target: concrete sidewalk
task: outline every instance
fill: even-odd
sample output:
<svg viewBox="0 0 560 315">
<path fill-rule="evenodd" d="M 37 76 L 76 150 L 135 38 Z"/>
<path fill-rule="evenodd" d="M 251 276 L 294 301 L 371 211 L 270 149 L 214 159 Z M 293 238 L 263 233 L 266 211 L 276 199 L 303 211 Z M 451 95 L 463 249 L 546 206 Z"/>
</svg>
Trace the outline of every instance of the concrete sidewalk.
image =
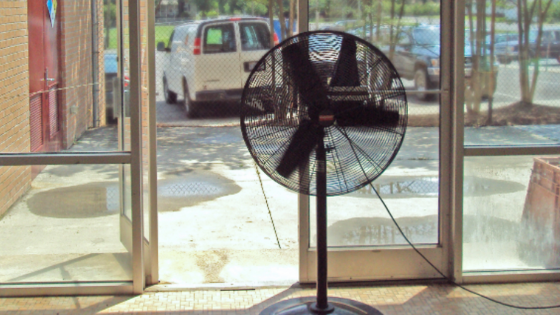
<svg viewBox="0 0 560 315">
<path fill-rule="evenodd" d="M 160 279 L 169 286 L 230 286 L 287 285 L 298 280 L 297 195 L 272 181 L 261 172 L 260 177 L 242 139 L 239 127 L 215 128 L 158 128 L 158 179 Z M 0 282 L 127 280 L 131 279 L 131 267 L 127 252 L 120 242 L 118 204 L 118 167 L 111 165 L 72 165 L 68 166 L 47 166 L 34 181 L 31 189 L 0 221 L 0 237 L 5 241 L 0 244 Z M 437 243 L 439 148 L 437 128 L 409 128 L 402 148 L 392 165 L 375 183 L 394 215 L 409 232 L 413 241 L 423 243 Z M 468 159 L 465 171 L 476 170 L 466 180 L 467 191 L 465 199 L 465 214 L 475 227 L 480 204 L 492 204 L 495 208 L 491 213 L 497 220 L 481 222 L 485 228 L 507 227 L 498 244 L 502 257 L 509 265 L 521 268 L 528 266 L 518 258 L 514 241 L 506 239 L 516 233 L 532 164 L 532 158 L 514 157 L 503 163 L 495 159 Z M 354 246 L 377 244 L 404 244 L 371 189 L 367 188 L 351 194 L 329 199 L 329 240 L 332 245 Z M 514 127 L 470 128 L 465 131 L 466 144 L 557 144 L 560 135 L 554 126 L 521 126 Z M 116 128 L 89 130 L 70 151 L 94 151 L 117 150 Z M 473 268 L 501 268 L 480 255 L 481 247 L 488 248 L 483 235 L 479 238 L 466 237 L 465 250 Z M 380 228 L 394 231 L 391 239 L 376 238 L 374 231 Z"/>
</svg>

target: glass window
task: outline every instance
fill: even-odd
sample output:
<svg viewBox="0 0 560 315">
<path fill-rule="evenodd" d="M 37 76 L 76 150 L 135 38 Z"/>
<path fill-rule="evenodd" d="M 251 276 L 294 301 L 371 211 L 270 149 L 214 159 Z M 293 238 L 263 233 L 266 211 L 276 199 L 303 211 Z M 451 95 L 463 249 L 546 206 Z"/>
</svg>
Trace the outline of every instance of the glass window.
<svg viewBox="0 0 560 315">
<path fill-rule="evenodd" d="M 204 31 L 204 53 L 207 54 L 216 53 L 235 52 L 236 50 L 235 35 L 234 31 L 233 24 L 223 24 L 219 25 L 215 25 L 206 27 Z"/>
<path fill-rule="evenodd" d="M 463 214 L 463 267 L 465 271 L 548 269 L 560 267 L 558 251 L 560 247 L 560 231 L 557 220 L 557 215 L 559 207 L 557 194 L 560 175 L 560 158 L 553 156 L 486 156 L 482 157 L 465 157 L 465 168 Z"/>
<path fill-rule="evenodd" d="M 413 30 L 413 34 L 416 44 L 421 45 L 428 45 L 439 46 L 440 44 L 440 31 L 439 27 L 437 28 L 426 28 L 418 27 Z"/>
<path fill-rule="evenodd" d="M 35 282 L 114 281 L 128 281 L 132 279 L 132 270 L 131 255 L 121 241 L 120 232 L 121 188 L 119 184 L 119 165 L 47 165 L 33 178 L 37 166 L 2 166 L 0 170 L 3 178 L 8 178 L 14 190 L 5 194 L 1 200 L 8 200 L 9 194 L 20 196 L 18 200 L 0 213 L 0 283 Z"/>
<path fill-rule="evenodd" d="M 243 51 L 260 50 L 269 49 L 270 45 L 270 34 L 267 27 L 264 23 L 240 23 L 240 33 L 242 49 Z"/>
</svg>

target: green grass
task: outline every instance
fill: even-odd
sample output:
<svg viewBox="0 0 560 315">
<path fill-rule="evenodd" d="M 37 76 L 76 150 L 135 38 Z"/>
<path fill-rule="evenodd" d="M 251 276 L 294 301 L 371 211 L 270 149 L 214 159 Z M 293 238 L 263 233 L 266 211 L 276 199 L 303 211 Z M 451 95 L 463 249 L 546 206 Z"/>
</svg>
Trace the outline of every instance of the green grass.
<svg viewBox="0 0 560 315">
<path fill-rule="evenodd" d="M 175 26 L 169 25 L 161 25 L 159 26 L 155 26 L 155 41 L 156 47 L 158 42 L 164 42 L 167 47 L 170 36 Z M 105 49 L 117 49 L 117 28 L 111 28 L 108 33 L 109 39 L 109 45 Z"/>
</svg>

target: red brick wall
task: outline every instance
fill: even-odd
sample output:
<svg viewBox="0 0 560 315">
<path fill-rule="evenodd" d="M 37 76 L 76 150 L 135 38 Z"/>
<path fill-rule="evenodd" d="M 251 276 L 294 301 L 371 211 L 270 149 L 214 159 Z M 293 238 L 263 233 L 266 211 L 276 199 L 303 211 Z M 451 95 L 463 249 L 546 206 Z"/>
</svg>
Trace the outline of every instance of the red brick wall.
<svg viewBox="0 0 560 315">
<path fill-rule="evenodd" d="M 60 22 L 60 46 L 59 55 L 60 75 L 62 83 L 62 87 L 67 89 L 61 91 L 61 104 L 64 121 L 62 122 L 63 138 L 63 148 L 69 148 L 90 125 L 90 109 L 93 105 L 92 90 L 92 73 L 92 41 L 91 4 L 89 0 L 62 0 L 58 3 Z"/>
<path fill-rule="evenodd" d="M 1 0 L 0 5 L 0 152 L 13 152 L 22 153 L 30 151 L 29 117 L 29 92 L 28 59 L 27 16 L 27 1 L 11 1 Z M 0 218 L 15 201 L 29 189 L 31 181 L 31 168 L 27 166 L 23 167 L 5 166 L 0 168 Z"/>
</svg>

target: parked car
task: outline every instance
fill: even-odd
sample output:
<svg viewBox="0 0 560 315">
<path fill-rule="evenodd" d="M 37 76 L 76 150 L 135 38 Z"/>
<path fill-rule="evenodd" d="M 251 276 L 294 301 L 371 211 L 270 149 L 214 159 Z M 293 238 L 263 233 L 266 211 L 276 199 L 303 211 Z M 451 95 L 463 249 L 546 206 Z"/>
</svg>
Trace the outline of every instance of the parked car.
<svg viewBox="0 0 560 315">
<path fill-rule="evenodd" d="M 548 58 L 555 58 L 560 64 L 560 29 L 545 29 L 542 34 L 541 41 L 541 50 L 540 48 L 541 57 Z"/>
<path fill-rule="evenodd" d="M 424 91 L 434 89 L 438 89 L 440 85 L 440 56 L 441 52 L 440 37 L 440 26 L 429 26 L 407 27 L 403 27 L 398 35 L 396 44 L 394 54 L 391 60 L 401 77 L 410 80 L 414 80 L 414 86 L 417 91 Z M 465 57 L 465 83 L 469 84 L 472 71 L 472 60 L 471 47 L 466 42 L 464 55 Z M 426 93 L 416 95 L 420 100 L 427 100 L 433 98 L 435 94 Z M 482 81 L 489 82 L 493 81 L 495 90 L 498 72 L 497 67 L 493 77 Z M 385 44 L 381 49 L 388 53 L 388 44 Z M 487 59 L 483 67 L 489 68 L 490 63 Z M 488 90 L 483 87 L 484 91 Z"/>
<path fill-rule="evenodd" d="M 498 62 L 502 64 L 508 64 L 512 61 L 518 59 L 519 51 L 518 52 L 519 38 L 519 34 L 510 34 L 505 38 L 501 38 L 504 40 L 498 41 L 497 39 L 494 45 L 494 54 Z"/>
<path fill-rule="evenodd" d="M 176 26 L 171 36 L 167 48 L 163 42 L 159 42 L 157 46 L 158 51 L 165 52 L 163 66 L 163 89 L 166 102 L 171 104 L 177 102 L 178 95 L 182 97 L 187 116 L 192 117 L 196 116 L 202 106 L 210 101 L 240 101 L 242 94 L 243 88 L 253 68 L 263 55 L 279 41 L 274 34 L 274 43 L 270 43 L 270 35 L 269 26 L 266 19 L 261 18 L 235 17 L 233 18 L 207 20 L 188 23 Z"/>
<path fill-rule="evenodd" d="M 288 38 L 287 34 L 284 36 L 282 36 L 282 33 L 280 21 L 278 19 L 274 19 L 273 21 L 275 33 L 278 38 L 283 40 L 284 39 Z M 297 20 L 294 19 L 292 28 L 293 32 L 297 32 Z M 286 28 L 290 27 L 289 26 L 289 20 L 290 19 L 286 18 L 285 21 Z"/>
<path fill-rule="evenodd" d="M 356 20 L 342 20 L 322 27 L 321 26 L 320 30 L 344 31 L 348 30 L 349 28 L 353 28 L 359 22 Z"/>
<path fill-rule="evenodd" d="M 106 119 L 108 123 L 113 123 L 120 115 L 121 107 L 121 87 L 118 75 L 118 57 L 116 52 L 112 51 L 105 51 L 104 56 L 105 87 L 105 103 Z M 124 86 L 123 86 L 125 93 L 125 107 L 128 107 L 129 93 L 129 78 L 125 74 Z"/>
<path fill-rule="evenodd" d="M 560 29 L 544 29 L 541 34 L 540 57 L 545 58 L 553 58 L 560 62 Z M 517 34 L 510 36 L 507 41 L 499 42 L 497 40 L 494 46 L 495 52 L 498 62 L 505 64 L 509 64 L 510 62 L 519 58 L 519 38 Z M 538 30 L 533 30 L 529 32 L 529 51 L 530 57 L 535 57 L 537 50 L 537 43 Z"/>
<path fill-rule="evenodd" d="M 104 54 L 104 62 L 105 84 L 105 106 L 106 116 L 107 122 L 112 122 L 116 117 L 116 113 L 113 106 L 114 98 L 113 80 L 118 77 L 118 65 L 117 56 L 116 52 L 110 52 L 106 51 Z"/>
</svg>

